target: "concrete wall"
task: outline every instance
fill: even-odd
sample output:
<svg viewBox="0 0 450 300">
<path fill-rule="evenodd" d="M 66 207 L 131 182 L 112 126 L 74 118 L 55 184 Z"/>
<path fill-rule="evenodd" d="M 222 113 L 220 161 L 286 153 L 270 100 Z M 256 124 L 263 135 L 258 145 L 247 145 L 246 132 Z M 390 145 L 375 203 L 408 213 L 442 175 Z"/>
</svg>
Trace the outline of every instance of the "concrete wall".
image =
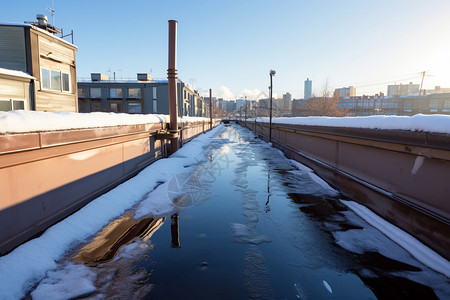
<svg viewBox="0 0 450 300">
<path fill-rule="evenodd" d="M 170 146 L 166 134 L 167 123 L 156 123 L 143 125 L 125 126 L 19 134 L 0 135 L 0 214 L 0 256 L 78 209 L 93 199 L 131 177 L 156 160 L 165 156 Z M 181 145 L 201 133 L 209 129 L 209 121 L 200 121 L 181 125 L 180 141 Z"/>
<path fill-rule="evenodd" d="M 378 130 L 350 128 L 273 124 L 272 135 L 272 142 L 290 157 L 312 168 L 323 178 L 340 190 L 342 194 L 365 205 L 385 219 L 405 230 L 435 250 L 448 259 L 450 258 L 450 186 L 450 135 L 419 132 Z M 258 133 L 266 139 L 269 135 L 269 123 L 241 122 L 241 124 Z"/>
</svg>

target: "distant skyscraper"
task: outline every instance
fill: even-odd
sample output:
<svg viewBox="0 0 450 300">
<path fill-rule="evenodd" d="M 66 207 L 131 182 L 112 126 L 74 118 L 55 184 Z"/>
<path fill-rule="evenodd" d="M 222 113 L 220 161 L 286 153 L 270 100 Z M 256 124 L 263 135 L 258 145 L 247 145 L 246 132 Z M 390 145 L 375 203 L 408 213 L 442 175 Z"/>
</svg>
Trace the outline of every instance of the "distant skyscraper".
<svg viewBox="0 0 450 300">
<path fill-rule="evenodd" d="M 307 78 L 304 83 L 304 99 L 310 99 L 312 96 L 312 81 Z"/>
</svg>

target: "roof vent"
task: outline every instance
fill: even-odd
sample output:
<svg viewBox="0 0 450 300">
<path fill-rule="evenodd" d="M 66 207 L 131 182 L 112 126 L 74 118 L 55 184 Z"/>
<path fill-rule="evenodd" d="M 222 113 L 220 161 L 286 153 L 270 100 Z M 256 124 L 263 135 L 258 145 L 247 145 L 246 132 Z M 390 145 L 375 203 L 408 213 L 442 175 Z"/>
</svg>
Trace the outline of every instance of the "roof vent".
<svg viewBox="0 0 450 300">
<path fill-rule="evenodd" d="M 47 16 L 46 16 L 42 14 L 37 14 L 36 17 L 37 21 L 39 26 L 47 26 L 47 22 L 48 20 Z"/>
<path fill-rule="evenodd" d="M 150 73 L 138 73 L 137 76 L 137 80 L 140 81 L 152 81 L 152 77 Z"/>
</svg>

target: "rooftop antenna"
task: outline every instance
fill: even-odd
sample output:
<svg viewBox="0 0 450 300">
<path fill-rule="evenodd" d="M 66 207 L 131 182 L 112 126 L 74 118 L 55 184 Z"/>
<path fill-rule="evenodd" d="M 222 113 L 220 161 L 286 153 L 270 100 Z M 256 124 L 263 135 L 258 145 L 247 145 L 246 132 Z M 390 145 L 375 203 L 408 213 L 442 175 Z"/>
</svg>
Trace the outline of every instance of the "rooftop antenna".
<svg viewBox="0 0 450 300">
<path fill-rule="evenodd" d="M 52 8 L 48 7 L 46 8 L 50 13 L 51 11 L 52 19 L 52 23 L 53 27 L 55 26 L 54 15 L 55 17 L 54 1 L 55 0 L 52 0 Z"/>
</svg>

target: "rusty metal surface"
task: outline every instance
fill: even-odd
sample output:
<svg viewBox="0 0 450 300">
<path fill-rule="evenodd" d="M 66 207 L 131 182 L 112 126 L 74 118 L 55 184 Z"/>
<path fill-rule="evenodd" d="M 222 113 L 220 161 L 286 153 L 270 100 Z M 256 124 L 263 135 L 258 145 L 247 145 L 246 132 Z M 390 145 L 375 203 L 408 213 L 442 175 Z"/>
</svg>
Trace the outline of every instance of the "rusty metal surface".
<svg viewBox="0 0 450 300">
<path fill-rule="evenodd" d="M 446 257 L 450 258 L 450 180 L 450 135 L 416 132 L 313 126 L 288 125 L 274 124 L 272 131 L 272 142 L 289 156 L 312 168 L 321 176 L 341 191 L 346 196 L 364 204 L 384 218 L 410 233 Z M 255 131 L 267 139 L 269 131 L 268 124 L 247 122 L 247 126 L 250 130 Z"/>
<path fill-rule="evenodd" d="M 1 146 L 0 159 L 0 236 L 0 255 L 4 253 L 78 209 L 93 199 L 134 175 L 154 161 L 166 156 L 169 139 L 156 139 L 157 132 L 162 128 L 166 128 L 166 124 L 147 124 L 140 125 L 109 127 L 91 129 L 33 133 L 29 134 L 0 135 Z M 181 131 L 185 142 L 202 132 L 205 128 L 204 122 L 197 122 Z"/>
<path fill-rule="evenodd" d="M 36 149 L 40 147 L 40 137 L 38 133 L 27 133 L 29 134 L 11 135 L 12 134 L 4 135 L 0 135 L 0 154 L 5 153 L 17 151 L 26 150 Z"/>
</svg>

